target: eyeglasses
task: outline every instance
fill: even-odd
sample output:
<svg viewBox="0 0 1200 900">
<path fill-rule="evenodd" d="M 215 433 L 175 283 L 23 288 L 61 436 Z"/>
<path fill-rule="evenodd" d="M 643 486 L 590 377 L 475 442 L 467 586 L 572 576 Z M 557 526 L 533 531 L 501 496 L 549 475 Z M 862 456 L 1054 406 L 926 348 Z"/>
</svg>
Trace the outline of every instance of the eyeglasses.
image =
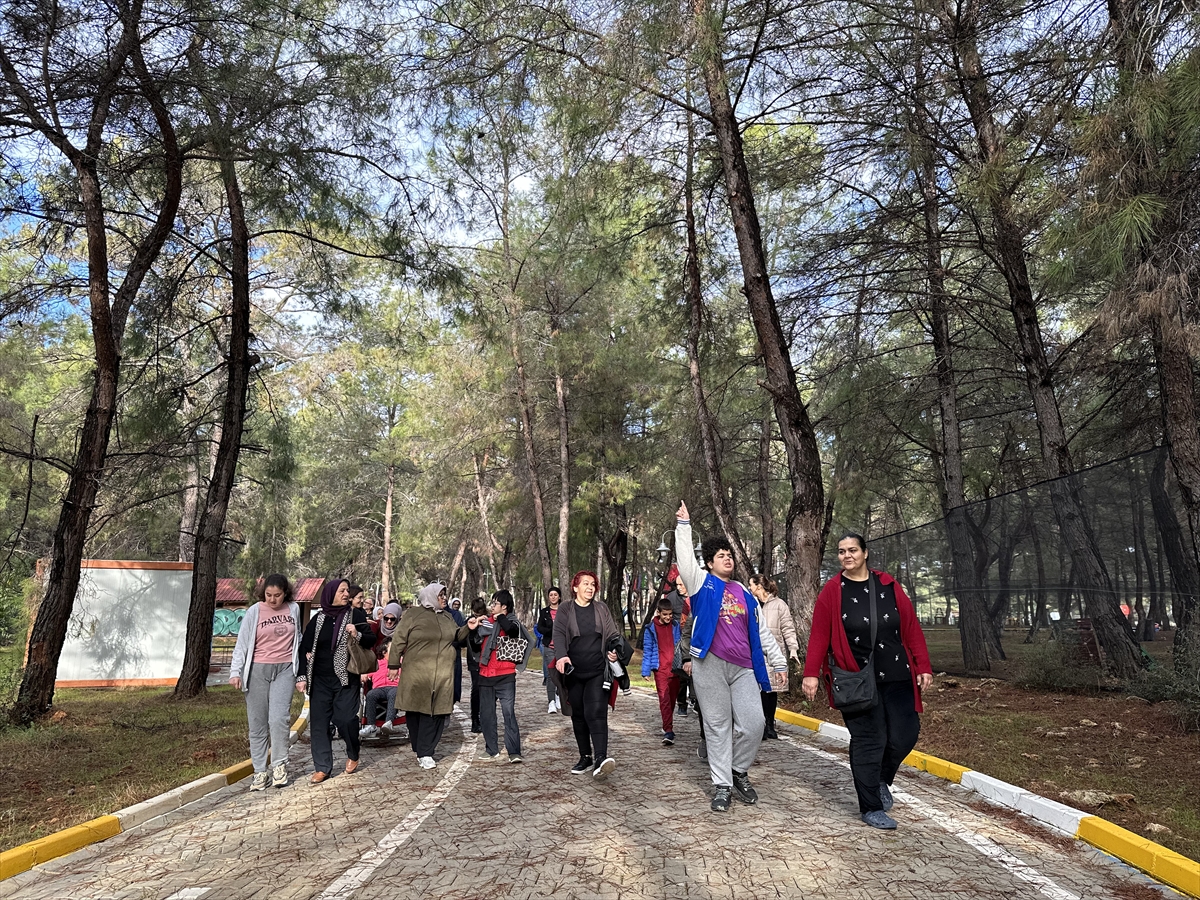
<svg viewBox="0 0 1200 900">
<path fill-rule="evenodd" d="M 384 616 L 382 621 L 389 622 L 394 622 L 398 621 L 396 616 Z"/>
</svg>

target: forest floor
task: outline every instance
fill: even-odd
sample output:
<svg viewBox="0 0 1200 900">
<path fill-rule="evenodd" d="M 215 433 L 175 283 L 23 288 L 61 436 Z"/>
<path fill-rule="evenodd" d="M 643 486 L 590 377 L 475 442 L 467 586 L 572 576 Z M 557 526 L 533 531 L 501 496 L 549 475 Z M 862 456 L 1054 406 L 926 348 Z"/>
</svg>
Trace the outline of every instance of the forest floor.
<svg viewBox="0 0 1200 900">
<path fill-rule="evenodd" d="M 29 728 L 0 727 L 0 851 L 102 815 L 106 815 L 247 759 L 248 733 L 244 700 L 241 692 L 225 686 L 211 689 L 198 700 L 175 702 L 166 688 L 107 690 L 59 690 L 55 697 L 55 712 L 46 720 Z M 0 651 L 0 680 L 12 670 L 11 650 Z M 299 713 L 304 697 L 294 694 L 293 717 Z"/>
<path fill-rule="evenodd" d="M 1200 733 L 1184 731 L 1173 703 L 1149 703 L 1126 690 L 1060 691 L 1028 688 L 1018 683 L 1024 671 L 1037 664 L 1040 645 L 1023 645 L 1024 631 L 1011 630 L 1004 635 L 1003 646 L 1010 659 L 1000 662 L 988 678 L 964 675 L 957 629 L 936 627 L 925 630 L 934 670 L 938 675 L 933 690 L 926 695 L 918 749 L 1102 817 L 1194 859 L 1200 859 Z M 819 697 L 815 703 L 806 703 L 797 691 L 780 705 L 819 719 L 841 724 L 842 718 Z M 1168 631 L 1143 647 L 1156 661 L 1168 664 L 1172 636 Z"/>
<path fill-rule="evenodd" d="M 957 630 L 933 627 L 926 632 L 938 681 L 926 698 L 919 749 L 1106 818 L 1195 859 L 1200 859 L 1200 734 L 1184 732 L 1172 703 L 1149 703 L 1123 690 L 1071 692 L 1022 687 L 1017 679 L 1036 662 L 1042 645 L 1022 645 L 1023 632 L 1007 632 L 1003 643 L 1010 657 L 985 678 L 963 674 Z M 0 728 L 0 850 L 116 810 L 246 759 L 248 754 L 245 709 L 241 693 L 221 686 L 197 701 L 173 702 L 166 689 L 59 691 L 54 716 L 30 729 Z M 838 724 L 841 716 L 821 702 L 806 704 L 797 691 L 780 705 Z M 15 651 L 3 650 L 0 659 L 0 686 L 10 698 Z M 1159 662 L 1169 659 L 1170 633 L 1144 647 Z M 529 668 L 541 667 L 536 653 Z M 295 713 L 303 700 L 296 694 Z"/>
</svg>

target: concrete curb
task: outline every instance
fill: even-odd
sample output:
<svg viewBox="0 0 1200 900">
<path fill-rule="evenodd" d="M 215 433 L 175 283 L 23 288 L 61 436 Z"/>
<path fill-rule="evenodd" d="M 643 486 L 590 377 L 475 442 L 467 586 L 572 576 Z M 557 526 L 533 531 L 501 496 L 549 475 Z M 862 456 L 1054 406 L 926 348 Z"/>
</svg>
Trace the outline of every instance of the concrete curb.
<svg viewBox="0 0 1200 900">
<path fill-rule="evenodd" d="M 38 865 L 122 833 L 244 779 L 254 772 L 252 762 L 247 760 L 212 775 L 208 775 L 126 808 L 5 851 L 0 851 L 0 881 L 28 870 Z M 307 700 L 289 735 L 289 745 L 294 744 L 308 725 L 309 708 Z"/>
<path fill-rule="evenodd" d="M 1200 864 L 1169 849 L 1103 819 L 951 762 L 915 750 L 904 760 L 906 764 L 962 786 L 997 804 L 1017 811 L 1066 836 L 1083 841 L 1146 873 L 1155 879 L 1193 897 L 1200 898 Z M 817 732 L 844 744 L 849 744 L 849 732 L 843 727 L 785 710 L 777 710 L 776 720 Z"/>
</svg>

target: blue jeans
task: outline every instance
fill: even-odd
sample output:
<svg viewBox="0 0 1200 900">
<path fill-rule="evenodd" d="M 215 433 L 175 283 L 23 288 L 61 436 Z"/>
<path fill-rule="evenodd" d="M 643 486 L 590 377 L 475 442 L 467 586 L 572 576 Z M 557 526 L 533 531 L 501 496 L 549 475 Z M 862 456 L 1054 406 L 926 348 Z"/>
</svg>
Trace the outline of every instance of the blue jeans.
<svg viewBox="0 0 1200 900">
<path fill-rule="evenodd" d="M 510 757 L 520 755 L 521 751 L 520 733 L 515 712 L 515 676 L 508 676 L 501 683 L 488 684 L 485 679 L 480 679 L 480 717 L 486 752 L 494 757 L 498 752 L 496 701 L 499 700 L 504 720 L 505 749 Z"/>
</svg>

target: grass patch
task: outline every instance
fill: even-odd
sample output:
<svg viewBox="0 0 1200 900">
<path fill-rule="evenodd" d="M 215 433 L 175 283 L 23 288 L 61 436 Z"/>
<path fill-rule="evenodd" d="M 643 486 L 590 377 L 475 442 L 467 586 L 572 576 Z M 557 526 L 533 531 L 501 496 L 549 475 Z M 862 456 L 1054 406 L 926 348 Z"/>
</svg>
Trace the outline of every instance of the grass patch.
<svg viewBox="0 0 1200 900">
<path fill-rule="evenodd" d="M 29 728 L 0 729 L 0 849 L 7 849 L 149 798 L 248 758 L 248 732 L 242 693 L 224 685 L 195 700 L 176 702 L 166 688 L 110 690 L 59 690 L 55 696 L 55 715 Z M 293 718 L 303 705 L 303 695 L 293 694 Z"/>
</svg>

